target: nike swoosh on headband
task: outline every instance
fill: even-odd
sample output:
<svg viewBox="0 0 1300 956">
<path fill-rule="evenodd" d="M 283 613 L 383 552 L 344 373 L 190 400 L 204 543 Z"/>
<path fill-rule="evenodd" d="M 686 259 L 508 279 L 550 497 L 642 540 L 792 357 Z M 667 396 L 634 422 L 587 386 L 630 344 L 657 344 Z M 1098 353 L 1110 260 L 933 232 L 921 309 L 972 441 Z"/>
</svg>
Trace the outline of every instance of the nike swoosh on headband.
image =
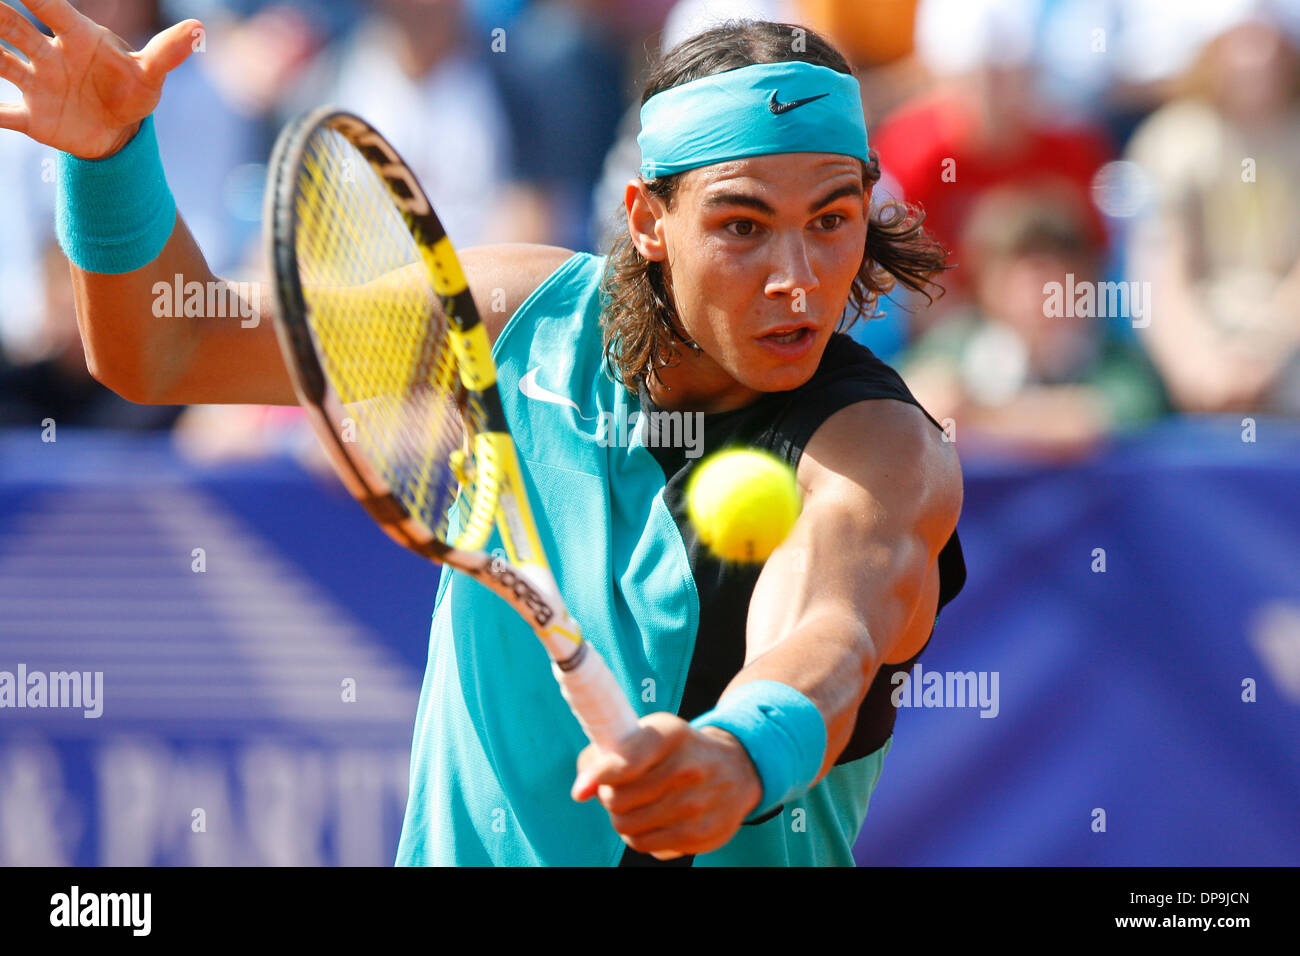
<svg viewBox="0 0 1300 956">
<path fill-rule="evenodd" d="M 774 114 L 778 115 L 786 113 L 801 106 L 828 96 L 830 94 L 824 93 L 819 95 L 796 100 L 781 104 L 778 100 L 778 91 L 773 90 L 768 102 L 769 110 Z"/>
</svg>

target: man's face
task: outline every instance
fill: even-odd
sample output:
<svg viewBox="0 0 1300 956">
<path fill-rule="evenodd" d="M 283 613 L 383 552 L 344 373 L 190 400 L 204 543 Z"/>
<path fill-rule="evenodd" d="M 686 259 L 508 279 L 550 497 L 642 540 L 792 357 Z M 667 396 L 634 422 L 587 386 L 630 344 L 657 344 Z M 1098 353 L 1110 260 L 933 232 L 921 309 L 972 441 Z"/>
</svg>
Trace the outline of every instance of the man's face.
<svg viewBox="0 0 1300 956">
<path fill-rule="evenodd" d="M 666 250 L 665 273 L 685 334 L 702 348 L 704 355 L 687 354 L 698 376 L 723 390 L 782 391 L 798 387 L 810 379 L 840 318 L 863 259 L 868 226 L 869 193 L 864 192 L 861 162 L 836 154 L 808 153 L 771 155 L 707 166 L 684 174 L 669 211 L 658 204 L 658 231 Z"/>
</svg>

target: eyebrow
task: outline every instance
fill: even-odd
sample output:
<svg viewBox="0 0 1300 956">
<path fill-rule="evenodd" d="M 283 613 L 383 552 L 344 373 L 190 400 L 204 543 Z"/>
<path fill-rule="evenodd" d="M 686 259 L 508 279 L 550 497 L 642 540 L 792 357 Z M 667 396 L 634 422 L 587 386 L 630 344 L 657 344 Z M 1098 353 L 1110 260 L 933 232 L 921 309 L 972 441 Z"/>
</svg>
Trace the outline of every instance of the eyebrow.
<svg viewBox="0 0 1300 956">
<path fill-rule="evenodd" d="M 754 209 L 766 215 L 775 216 L 777 211 L 762 198 L 739 192 L 720 192 L 709 195 L 702 201 L 702 205 L 709 208 L 723 206 L 740 206 Z M 834 189 L 825 196 L 811 204 L 807 210 L 811 214 L 837 200 L 846 196 L 860 198 L 865 194 L 860 184 L 846 184 Z"/>
<path fill-rule="evenodd" d="M 722 192 L 709 195 L 701 202 L 704 207 L 740 206 L 754 209 L 769 216 L 774 216 L 776 213 L 775 209 L 762 199 L 748 194 L 735 192 Z"/>
<path fill-rule="evenodd" d="M 843 197 L 852 197 L 861 199 L 864 195 L 864 191 L 861 185 L 857 183 L 843 185 L 834 189 L 820 200 L 810 205 L 808 212 L 812 213 Z"/>
</svg>

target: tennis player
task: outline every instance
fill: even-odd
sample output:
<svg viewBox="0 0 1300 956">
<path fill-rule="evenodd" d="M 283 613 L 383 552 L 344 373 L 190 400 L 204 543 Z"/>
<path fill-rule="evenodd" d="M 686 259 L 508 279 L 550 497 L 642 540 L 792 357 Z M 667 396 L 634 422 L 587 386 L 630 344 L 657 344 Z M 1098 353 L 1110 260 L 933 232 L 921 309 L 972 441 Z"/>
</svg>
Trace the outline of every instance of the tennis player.
<svg viewBox="0 0 1300 956">
<path fill-rule="evenodd" d="M 869 204 L 879 172 L 868 143 L 858 85 L 843 58 L 820 37 L 779 23 L 743 22 L 708 31 L 674 48 L 651 77 L 642 106 L 642 170 L 626 189 L 627 234 L 605 258 L 534 245 L 468 250 L 463 263 L 494 343 L 499 388 L 525 468 L 539 526 L 566 602 L 643 716 L 639 730 L 610 752 L 588 748 L 527 625 L 497 598 L 464 575 L 444 574 L 437 593 L 428 665 L 415 726 L 408 804 L 398 864 L 847 865 L 893 738 L 892 678 L 914 664 L 966 574 L 955 529 L 963 491 L 954 449 L 893 371 L 836 329 L 897 282 L 923 292 L 944 261 L 910 210 Z M 199 317 L 152 318 L 153 285 L 175 277 L 217 283 L 168 194 L 150 121 L 167 72 L 188 57 L 197 21 L 178 23 L 137 54 L 61 0 L 30 0 L 28 7 L 57 33 L 52 41 L 0 3 L 0 31 L 27 59 L 0 52 L 0 73 L 24 91 L 24 104 L 0 109 L 0 124 L 60 150 L 58 230 L 72 267 L 87 363 L 100 381 L 138 403 L 296 403 L 270 323 Z M 761 568 L 720 564 L 706 553 L 685 516 L 682 491 L 701 455 L 737 443 L 769 449 L 796 466 L 806 505 L 791 535 Z M 701 414 L 703 447 L 688 446 L 680 415 Z M 610 442 L 609 422 L 635 421 L 626 442 Z"/>
</svg>

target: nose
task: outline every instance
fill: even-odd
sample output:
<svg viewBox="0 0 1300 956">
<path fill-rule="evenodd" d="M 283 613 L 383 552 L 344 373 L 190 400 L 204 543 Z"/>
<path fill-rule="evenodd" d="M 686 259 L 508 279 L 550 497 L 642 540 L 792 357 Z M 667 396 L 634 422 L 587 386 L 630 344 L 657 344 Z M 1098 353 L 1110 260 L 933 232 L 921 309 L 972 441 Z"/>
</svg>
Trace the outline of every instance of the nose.
<svg viewBox="0 0 1300 956">
<path fill-rule="evenodd" d="M 764 293 L 770 298 L 795 297 L 801 293 L 805 296 L 818 289 L 819 282 L 811 261 L 805 237 L 800 232 L 784 234 L 773 246 L 774 255 Z"/>
</svg>

